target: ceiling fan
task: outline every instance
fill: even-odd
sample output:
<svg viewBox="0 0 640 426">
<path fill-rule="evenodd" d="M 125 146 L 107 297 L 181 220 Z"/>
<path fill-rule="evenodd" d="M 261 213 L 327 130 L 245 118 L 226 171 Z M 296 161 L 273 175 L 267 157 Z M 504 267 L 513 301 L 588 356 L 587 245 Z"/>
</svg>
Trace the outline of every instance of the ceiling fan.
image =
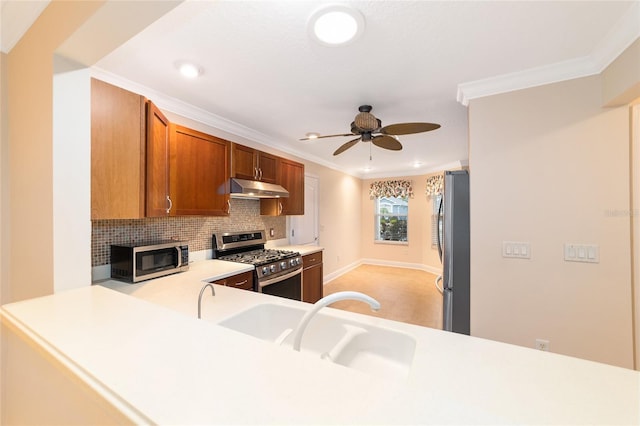
<svg viewBox="0 0 640 426">
<path fill-rule="evenodd" d="M 372 106 L 368 105 L 363 105 L 358 108 L 360 112 L 351 124 L 351 133 L 319 136 L 303 138 L 301 141 L 320 138 L 324 138 L 359 135 L 358 137 L 345 143 L 336 150 L 333 154 L 335 156 L 340 154 L 353 146 L 360 141 L 367 142 L 371 142 L 380 148 L 397 151 L 402 149 L 402 145 L 395 136 L 425 132 L 435 130 L 441 127 L 439 124 L 429 123 L 399 123 L 393 124 L 383 127 L 380 119 L 371 114 Z"/>
</svg>

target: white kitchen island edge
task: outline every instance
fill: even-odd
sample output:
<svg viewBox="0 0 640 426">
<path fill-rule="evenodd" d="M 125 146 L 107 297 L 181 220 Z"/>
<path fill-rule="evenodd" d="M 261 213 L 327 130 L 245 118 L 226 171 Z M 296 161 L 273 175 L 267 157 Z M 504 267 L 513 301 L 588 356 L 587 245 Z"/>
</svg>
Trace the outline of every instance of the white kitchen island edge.
<svg viewBox="0 0 640 426">
<path fill-rule="evenodd" d="M 332 315 L 404 331 L 416 337 L 418 345 L 413 369 L 408 381 L 388 381 L 295 353 L 212 324 L 236 312 L 261 303 L 278 303 L 301 306 L 299 302 L 217 286 L 215 295 L 203 300 L 203 321 L 195 320 L 196 298 L 204 277 L 212 274 L 198 265 L 191 274 L 180 274 L 139 285 L 125 285 L 131 297 L 96 286 L 6 305 L 0 311 L 4 323 L 17 324 L 35 338 L 40 350 L 53 353 L 70 363 L 69 368 L 85 372 L 87 381 L 95 379 L 103 388 L 97 390 L 125 412 L 129 403 L 132 411 L 126 415 L 134 423 L 186 424 L 227 423 L 298 424 L 302 423 L 363 424 L 379 423 L 390 424 L 422 423 L 531 424 L 547 423 L 636 424 L 640 422 L 640 373 L 620 368 L 572 358 L 336 310 L 328 308 Z"/>
</svg>

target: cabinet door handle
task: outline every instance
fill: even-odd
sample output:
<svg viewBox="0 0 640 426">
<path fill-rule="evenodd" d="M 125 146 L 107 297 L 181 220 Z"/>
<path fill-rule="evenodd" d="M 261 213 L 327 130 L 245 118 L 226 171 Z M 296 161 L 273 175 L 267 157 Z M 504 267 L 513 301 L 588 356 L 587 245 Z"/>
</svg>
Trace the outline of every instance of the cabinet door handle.
<svg viewBox="0 0 640 426">
<path fill-rule="evenodd" d="M 228 198 L 227 203 L 227 209 L 226 214 L 230 214 L 230 210 L 231 206 L 230 204 L 230 200 Z"/>
<path fill-rule="evenodd" d="M 259 180 L 258 168 L 256 167 L 254 167 L 254 180 Z"/>
<path fill-rule="evenodd" d="M 278 215 L 281 215 L 283 210 L 283 206 L 281 202 L 279 200 L 278 205 Z"/>
<path fill-rule="evenodd" d="M 262 169 L 260 168 L 257 170 L 259 171 L 259 175 L 258 180 L 262 180 L 263 174 Z"/>
<path fill-rule="evenodd" d="M 240 282 L 235 283 L 234 285 L 236 286 L 240 286 L 245 284 L 249 281 L 246 279 Z"/>
<path fill-rule="evenodd" d="M 169 214 L 171 209 L 172 209 L 172 200 L 171 200 L 169 195 L 167 195 L 166 198 L 169 204 L 167 210 L 166 208 L 166 213 Z"/>
</svg>

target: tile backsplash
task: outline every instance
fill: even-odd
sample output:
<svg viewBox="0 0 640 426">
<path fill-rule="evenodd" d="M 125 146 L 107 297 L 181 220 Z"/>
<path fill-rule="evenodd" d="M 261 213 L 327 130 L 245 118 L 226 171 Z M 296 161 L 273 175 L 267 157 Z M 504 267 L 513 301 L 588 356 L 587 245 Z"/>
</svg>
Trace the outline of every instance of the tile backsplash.
<svg viewBox="0 0 640 426">
<path fill-rule="evenodd" d="M 211 239 L 213 233 L 235 231 L 248 231 L 260 229 L 267 229 L 267 239 L 279 239 L 286 238 L 286 217 L 260 216 L 260 200 L 244 199 L 231 199 L 231 215 L 226 217 L 212 217 L 190 216 L 158 218 L 107 220 L 98 220 L 92 221 L 92 267 L 110 264 L 110 245 L 174 239 L 188 241 L 190 251 L 197 251 L 211 249 Z M 274 237 L 268 237 L 270 228 L 274 228 Z"/>
</svg>

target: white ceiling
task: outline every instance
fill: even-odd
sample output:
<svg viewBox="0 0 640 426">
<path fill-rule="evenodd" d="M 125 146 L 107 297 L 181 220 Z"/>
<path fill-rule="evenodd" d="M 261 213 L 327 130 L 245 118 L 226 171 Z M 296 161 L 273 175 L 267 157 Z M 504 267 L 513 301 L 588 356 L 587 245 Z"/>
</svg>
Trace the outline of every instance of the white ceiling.
<svg viewBox="0 0 640 426">
<path fill-rule="evenodd" d="M 367 28 L 356 42 L 337 48 L 318 45 L 307 36 L 307 20 L 324 1 L 218 1 L 186 1 L 96 64 L 95 72 L 125 87 L 134 88 L 167 109 L 267 145 L 358 176 L 395 176 L 417 174 L 468 163 L 467 108 L 457 101 L 457 95 L 463 103 L 472 97 L 599 72 L 640 34 L 640 9 L 638 1 L 469 1 L 342 1 L 363 13 Z M 351 138 L 342 137 L 303 142 L 297 141 L 311 131 L 323 134 L 349 133 L 349 126 L 361 104 L 372 104 L 374 114 L 385 124 L 420 121 L 440 123 L 443 128 L 423 134 L 400 136 L 404 149 L 397 153 L 378 148 L 367 143 L 360 143 L 335 158 L 332 151 Z M 177 73 L 176 61 L 194 61 L 205 70 L 198 80 L 185 80 Z"/>
</svg>

